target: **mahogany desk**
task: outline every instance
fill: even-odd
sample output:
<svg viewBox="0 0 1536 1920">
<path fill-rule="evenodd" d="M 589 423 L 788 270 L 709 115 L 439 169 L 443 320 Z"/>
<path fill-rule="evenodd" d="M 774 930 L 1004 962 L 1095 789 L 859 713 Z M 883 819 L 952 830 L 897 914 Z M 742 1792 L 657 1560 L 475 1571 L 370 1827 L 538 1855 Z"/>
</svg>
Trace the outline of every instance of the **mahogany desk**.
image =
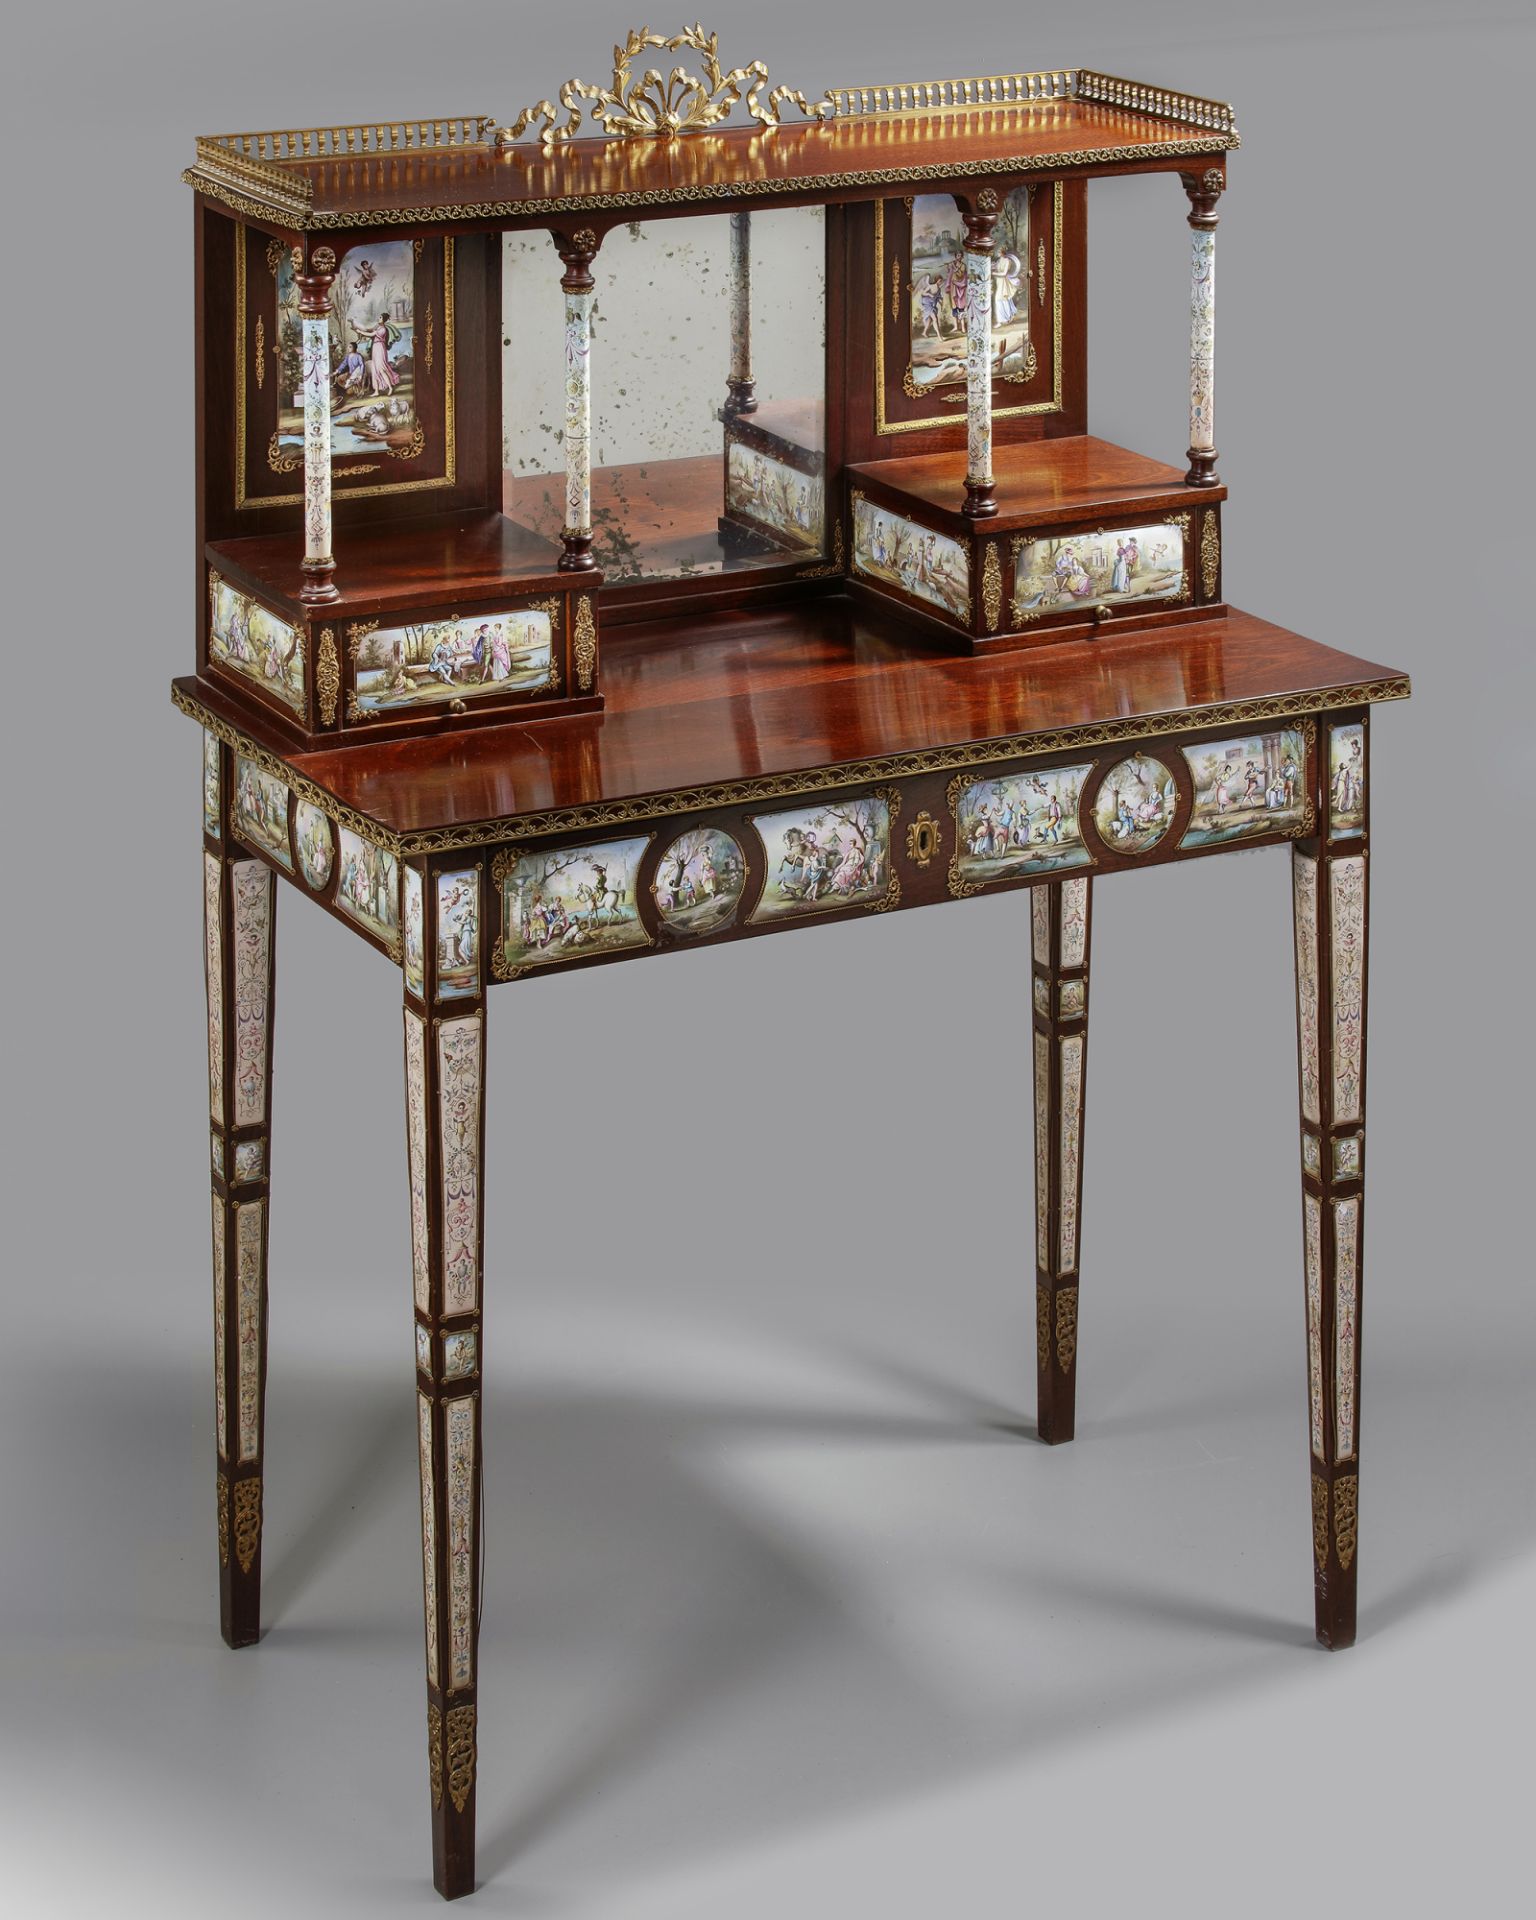
<svg viewBox="0 0 1536 1920">
<path fill-rule="evenodd" d="M 1355 1638 L 1359 1333 L 1365 1116 L 1366 744 L 1371 705 L 1408 696 L 1407 678 L 1241 614 L 980 660 L 926 653 L 903 631 L 836 599 L 632 629 L 610 649 L 605 713 L 325 752 L 284 751 L 208 680 L 177 680 L 173 699 L 205 728 L 205 863 L 218 1413 L 232 1446 L 217 1467 L 221 1624 L 231 1646 L 259 1638 L 275 872 L 402 963 L 428 1664 L 428 1762 L 437 1886 L 451 1897 L 474 1887 L 480 1440 L 479 1356 L 486 990 L 496 980 L 739 939 L 832 917 L 949 902 L 995 887 L 1031 886 L 1038 1408 L 1040 1437 L 1053 1444 L 1073 1437 L 1091 885 L 1097 875 L 1256 844 L 1291 842 L 1297 960 L 1302 1190 L 1316 1626 L 1325 1647 Z M 691 845 L 736 848 L 687 899 L 666 854 L 682 835 L 711 832 Z M 631 900 L 612 900 L 613 845 L 639 842 Z M 386 897 L 406 899 L 404 927 L 391 926 Z"/>
</svg>

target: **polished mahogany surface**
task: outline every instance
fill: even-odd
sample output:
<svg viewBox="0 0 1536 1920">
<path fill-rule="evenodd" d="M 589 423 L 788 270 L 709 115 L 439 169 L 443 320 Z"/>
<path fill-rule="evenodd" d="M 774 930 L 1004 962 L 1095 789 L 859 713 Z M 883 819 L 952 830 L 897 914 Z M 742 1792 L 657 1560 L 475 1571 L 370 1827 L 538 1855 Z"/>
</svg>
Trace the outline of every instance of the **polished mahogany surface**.
<svg viewBox="0 0 1536 1920">
<path fill-rule="evenodd" d="M 335 540 L 339 600 L 326 605 L 325 616 L 341 618 L 391 608 L 425 604 L 447 606 L 482 598 L 507 585 L 519 593 L 570 584 L 557 570 L 560 542 L 544 538 L 494 511 L 473 510 L 451 515 L 339 532 Z M 243 585 L 300 609 L 302 547 L 291 532 L 285 531 L 208 543 L 207 562 Z"/>
<path fill-rule="evenodd" d="M 1206 505 L 1226 498 L 1225 486 L 1188 488 L 1183 470 L 1088 435 L 994 446 L 993 467 L 999 513 L 983 530 L 999 532 L 1016 525 L 1072 524 L 1102 513 L 1124 517 L 1139 511 L 1169 510 L 1194 503 Z M 966 495 L 963 468 L 950 451 L 861 463 L 848 468 L 849 484 L 856 487 L 861 480 L 898 490 L 915 505 L 958 516 Z"/>
<path fill-rule="evenodd" d="M 546 155 L 532 139 L 501 151 L 488 144 L 365 154 L 342 158 L 265 159 L 261 166 L 308 187 L 314 198 L 299 226 L 497 220 L 508 224 L 597 210 L 727 208 L 734 201 L 759 206 L 813 196 L 822 201 L 874 199 L 889 185 L 968 173 L 1123 171 L 1188 164 L 1190 156 L 1222 154 L 1236 143 L 1227 133 L 1080 99 L 1058 99 L 1029 105 L 787 123 L 771 130 L 745 126 L 670 139 L 578 138 Z M 260 184 L 244 190 L 259 203 Z"/>
<path fill-rule="evenodd" d="M 181 681 L 180 688 L 262 741 L 339 800 L 398 834 L 1017 735 L 1144 716 L 1185 716 L 1211 705 L 1316 690 L 1356 688 L 1391 677 L 1387 670 L 1243 614 L 1052 646 L 993 659 L 956 658 L 917 650 L 909 629 L 864 613 L 839 596 L 789 607 L 636 625 L 603 651 L 604 713 L 303 753 L 285 750 L 251 721 L 246 709 L 203 681 Z"/>
</svg>

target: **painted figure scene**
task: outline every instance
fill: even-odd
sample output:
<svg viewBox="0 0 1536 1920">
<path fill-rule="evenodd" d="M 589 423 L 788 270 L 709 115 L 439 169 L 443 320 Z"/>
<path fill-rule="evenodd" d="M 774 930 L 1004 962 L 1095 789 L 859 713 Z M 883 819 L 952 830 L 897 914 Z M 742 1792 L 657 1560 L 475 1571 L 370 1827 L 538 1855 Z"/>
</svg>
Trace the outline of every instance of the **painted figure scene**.
<svg viewBox="0 0 1536 1920">
<path fill-rule="evenodd" d="M 521 856 L 502 882 L 501 972 L 647 945 L 650 939 L 640 919 L 636 893 L 636 873 L 649 838 L 641 837 Z"/>
<path fill-rule="evenodd" d="M 285 784 L 247 759 L 237 757 L 235 765 L 235 793 L 234 824 L 241 837 L 249 844 L 267 853 L 284 868 L 291 871 L 287 823 L 289 790 Z"/>
<path fill-rule="evenodd" d="M 415 257 L 411 240 L 388 240 L 351 248 L 341 257 L 331 291 L 328 330 L 333 457 L 383 451 L 399 456 L 421 451 L 415 392 L 414 297 Z M 278 436 L 280 444 L 303 445 L 304 354 L 298 292 L 291 254 L 284 254 L 277 272 L 279 388 Z"/>
<path fill-rule="evenodd" d="M 305 709 L 305 676 L 300 633 L 250 597 L 215 576 L 211 592 L 210 658 L 256 683 L 302 716 Z"/>
<path fill-rule="evenodd" d="M 218 838 L 221 832 L 220 781 L 220 743 L 214 735 L 205 731 L 203 735 L 203 786 L 204 830 L 211 837 Z"/>
<path fill-rule="evenodd" d="M 1364 728 L 1359 723 L 1330 729 L 1329 814 L 1331 835 L 1339 838 L 1356 837 L 1363 833 L 1365 824 L 1365 775 Z"/>
<path fill-rule="evenodd" d="M 890 811 L 886 799 L 874 794 L 854 800 L 826 803 L 761 817 L 754 822 L 767 857 L 767 881 L 751 919 L 757 923 L 877 901 L 886 895 L 890 876 Z"/>
<path fill-rule="evenodd" d="M 1083 765 L 980 781 L 964 789 L 956 803 L 957 875 L 976 884 L 1085 865 L 1090 857 L 1080 829 L 1079 797 L 1091 767 Z"/>
<path fill-rule="evenodd" d="M 970 618 L 970 577 L 968 552 L 956 541 L 943 534 L 922 527 L 863 498 L 855 496 L 853 523 L 853 562 L 857 571 L 928 601 L 964 623 Z"/>
<path fill-rule="evenodd" d="M 334 839 L 330 821 L 324 812 L 307 801 L 300 800 L 295 805 L 294 834 L 301 870 L 308 885 L 317 892 L 323 890 L 330 880 L 334 862 Z"/>
<path fill-rule="evenodd" d="M 381 712 L 497 692 L 530 691 L 550 684 L 553 655 L 553 616 L 545 609 L 523 609 L 385 629 L 354 636 L 355 694 L 358 706 L 366 712 Z"/>
<path fill-rule="evenodd" d="M 1299 824 L 1305 813 L 1305 741 L 1299 729 L 1284 730 L 1184 749 L 1195 791 L 1192 817 L 1180 843 L 1184 847 L 1215 845 L 1254 834 L 1270 832 Z"/>
<path fill-rule="evenodd" d="M 475 995 L 479 986 L 479 873 L 473 869 L 438 874 L 437 881 L 437 992 L 440 999 Z"/>
<path fill-rule="evenodd" d="M 1137 754 L 1110 769 L 1099 789 L 1094 806 L 1094 822 L 1101 841 L 1118 853 L 1137 854 L 1147 851 L 1161 840 L 1171 824 L 1177 803 L 1177 789 L 1172 776 L 1161 761 Z"/>
<path fill-rule="evenodd" d="M 340 871 L 335 897 L 336 905 L 380 938 L 391 942 L 399 929 L 398 871 L 395 857 L 366 841 L 344 826 L 340 830 Z"/>
<path fill-rule="evenodd" d="M 754 448 L 734 440 L 728 446 L 726 507 L 730 510 L 758 522 L 796 546 L 819 550 L 824 526 L 821 477 L 801 472 Z"/>
<path fill-rule="evenodd" d="M 424 994 L 425 968 L 424 923 L 424 888 L 421 873 L 416 867 L 408 864 L 401 868 L 402 890 L 401 923 L 404 979 L 408 989 L 419 998 Z"/>
<path fill-rule="evenodd" d="M 912 202 L 910 277 L 910 363 L 912 384 L 921 389 L 953 384 L 963 388 L 966 380 L 966 297 L 965 226 L 954 198 L 946 195 L 918 195 Z M 1035 356 L 1030 338 L 1029 191 L 1021 187 L 1009 193 L 994 230 L 994 250 L 991 258 L 992 366 L 994 380 L 1025 380 L 1034 374 Z"/>
<path fill-rule="evenodd" d="M 1014 617 L 1146 600 L 1179 599 L 1185 591 L 1182 529 L 1162 522 L 1132 528 L 1033 540 L 1015 545 Z"/>
<path fill-rule="evenodd" d="M 653 891 L 661 921 L 672 932 L 686 938 L 719 931 L 734 921 L 745 880 L 745 861 L 737 841 L 717 828 L 697 828 L 676 838 L 660 856 Z"/>
</svg>

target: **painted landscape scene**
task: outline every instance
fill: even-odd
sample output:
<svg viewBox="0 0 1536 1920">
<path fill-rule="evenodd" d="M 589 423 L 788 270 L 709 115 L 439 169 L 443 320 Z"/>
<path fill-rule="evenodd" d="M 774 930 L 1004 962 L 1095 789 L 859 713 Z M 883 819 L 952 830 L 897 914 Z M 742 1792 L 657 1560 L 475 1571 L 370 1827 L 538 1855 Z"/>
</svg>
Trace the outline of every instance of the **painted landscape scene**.
<svg viewBox="0 0 1536 1920">
<path fill-rule="evenodd" d="M 340 872 L 335 894 L 335 905 L 383 940 L 390 943 L 399 932 L 399 903 L 398 870 L 395 856 L 374 846 L 343 825 L 339 831 Z"/>
<path fill-rule="evenodd" d="M 1177 807 L 1177 790 L 1170 772 L 1159 760 L 1137 754 L 1111 768 L 1099 788 L 1094 807 L 1094 822 L 1101 841 L 1119 853 L 1140 854 L 1157 844 L 1167 832 Z"/>
<path fill-rule="evenodd" d="M 1305 741 L 1299 729 L 1282 730 L 1183 749 L 1194 787 L 1194 803 L 1189 825 L 1180 843 L 1181 847 L 1203 847 L 1300 825 L 1305 813 Z"/>
<path fill-rule="evenodd" d="M 920 526 L 860 496 L 855 496 L 853 523 L 853 560 L 856 570 L 931 603 L 964 623 L 970 618 L 969 554 L 958 542 L 945 535 Z"/>
<path fill-rule="evenodd" d="M 966 345 L 964 223 L 954 198 L 946 195 L 918 195 L 912 202 L 910 274 L 910 359 L 912 382 L 920 389 L 954 384 L 963 388 L 966 378 Z M 1024 379 L 1031 369 L 1029 306 L 1029 204 L 1027 188 L 1017 188 L 1008 195 L 994 230 L 994 249 L 991 260 L 992 356 L 994 379 Z"/>
<path fill-rule="evenodd" d="M 641 837 L 522 855 L 502 881 L 502 932 L 499 969 L 500 973 L 647 945 L 650 938 L 640 918 L 636 893 L 637 871 L 649 837 Z"/>
<path fill-rule="evenodd" d="M 210 658 L 260 686 L 302 716 L 305 709 L 305 674 L 300 632 L 222 579 L 215 578 L 211 593 Z"/>
<path fill-rule="evenodd" d="M 727 462 L 727 509 L 763 524 L 794 545 L 818 550 L 822 539 L 823 525 L 822 483 L 818 476 L 801 472 L 739 440 L 729 443 Z"/>
<path fill-rule="evenodd" d="M 285 784 L 247 759 L 237 756 L 235 763 L 235 791 L 234 824 L 242 839 L 267 853 L 287 870 L 292 871 L 288 837 L 288 806 L 289 790 Z"/>
<path fill-rule="evenodd" d="M 1082 765 L 979 781 L 964 789 L 956 802 L 957 855 L 956 872 L 960 878 L 979 884 L 1087 865 L 1090 857 L 1080 829 L 1079 796 L 1092 766 Z"/>
<path fill-rule="evenodd" d="M 416 403 L 414 300 L 415 263 L 413 242 L 408 240 L 385 240 L 348 249 L 341 258 L 332 287 L 328 317 L 328 345 L 333 457 L 382 451 L 397 455 L 421 451 Z M 277 273 L 279 390 L 278 434 L 280 445 L 303 446 L 303 344 L 298 292 L 291 255 L 284 252 Z"/>
<path fill-rule="evenodd" d="M 827 802 L 760 817 L 753 822 L 767 855 L 767 881 L 751 917 L 753 924 L 860 904 L 867 905 L 886 897 L 890 872 L 890 811 L 887 801 L 877 793 L 849 801 Z"/>
<path fill-rule="evenodd" d="M 1125 529 L 1021 542 L 1015 549 L 1014 617 L 1180 597 L 1185 589 L 1182 529 L 1163 522 Z"/>
<path fill-rule="evenodd" d="M 356 704 L 366 712 L 381 712 L 497 692 L 530 691 L 550 684 L 554 629 L 549 611 L 524 609 L 382 629 L 353 637 Z"/>
<path fill-rule="evenodd" d="M 731 836 L 717 829 L 699 827 L 676 838 L 660 856 L 653 890 L 660 917 L 667 928 L 680 936 L 693 937 L 721 930 L 734 921 L 745 880 L 745 862 L 740 847 Z"/>
<path fill-rule="evenodd" d="M 1363 833 L 1365 822 L 1365 775 L 1364 728 L 1360 723 L 1330 728 L 1330 831 L 1337 838 L 1356 837 Z"/>
</svg>

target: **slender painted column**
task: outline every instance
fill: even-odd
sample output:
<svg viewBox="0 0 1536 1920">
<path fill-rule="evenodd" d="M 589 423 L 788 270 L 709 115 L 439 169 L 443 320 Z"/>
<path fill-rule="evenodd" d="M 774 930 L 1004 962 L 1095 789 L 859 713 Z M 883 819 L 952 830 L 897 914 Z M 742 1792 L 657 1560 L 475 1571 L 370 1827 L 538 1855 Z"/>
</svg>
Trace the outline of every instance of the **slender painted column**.
<svg viewBox="0 0 1536 1920">
<path fill-rule="evenodd" d="M 751 216 L 747 211 L 730 215 L 731 251 L 730 365 L 728 379 L 728 395 L 724 409 L 726 416 L 731 417 L 754 412 L 757 407 L 751 361 L 751 330 L 750 307 L 751 277 Z"/>
<path fill-rule="evenodd" d="M 331 375 L 328 308 L 336 263 L 334 250 L 321 246 L 310 259 L 311 272 L 297 276 L 302 335 L 304 422 L 304 523 L 305 541 L 300 598 L 308 602 L 327 602 L 340 597 L 333 578 L 331 483 Z"/>
<path fill-rule="evenodd" d="M 1189 485 L 1212 486 L 1219 484 L 1214 439 L 1214 327 L 1216 206 L 1225 183 L 1222 169 L 1212 167 L 1200 175 L 1188 174 L 1181 176 L 1190 204 L 1188 223 L 1192 231 L 1191 254 L 1190 424 L 1189 469 L 1185 478 Z"/>
<path fill-rule="evenodd" d="M 1303 1220 L 1316 1637 L 1328 1649 L 1349 1647 L 1356 1635 L 1360 1347 L 1365 1139 L 1365 1039 L 1368 866 L 1364 796 L 1366 719 L 1328 729 L 1335 774 L 1324 795 L 1320 834 L 1293 848 L 1293 890 L 1297 987 Z"/>
<path fill-rule="evenodd" d="M 553 238 L 566 270 L 560 282 L 564 293 L 566 509 L 560 570 L 584 571 L 594 569 L 591 494 L 591 325 L 595 291 L 591 265 L 600 241 L 592 230 L 584 229 L 568 235 L 557 233 Z"/>
<path fill-rule="evenodd" d="M 416 1378 L 415 1412 L 420 1468 L 427 1697 L 427 1748 L 435 1888 L 447 1899 L 468 1894 L 475 1886 L 475 1787 L 477 1767 L 481 1429 L 481 1331 L 485 1118 L 485 1033 L 482 868 L 449 859 L 437 864 L 404 862 L 402 963 Z"/>
<path fill-rule="evenodd" d="M 967 349 L 967 458 L 966 497 L 961 511 L 970 519 L 994 517 L 998 511 L 992 468 L 992 258 L 999 200 L 996 190 L 985 187 L 971 203 L 960 202 L 966 227 L 965 246 Z"/>
<path fill-rule="evenodd" d="M 271 868 L 230 845 L 226 830 L 233 760 L 229 749 L 204 736 L 204 945 L 208 1019 L 218 1540 L 221 1633 L 231 1648 L 254 1644 L 260 1634 L 260 1564 L 262 1531 L 275 883 Z"/>
<path fill-rule="evenodd" d="M 1074 1435 L 1078 1331 L 1079 1259 L 1091 883 L 1086 875 L 1037 885 L 1031 889 L 1033 1046 L 1036 1202 L 1037 1428 L 1047 1445 L 1069 1441 Z"/>
</svg>

